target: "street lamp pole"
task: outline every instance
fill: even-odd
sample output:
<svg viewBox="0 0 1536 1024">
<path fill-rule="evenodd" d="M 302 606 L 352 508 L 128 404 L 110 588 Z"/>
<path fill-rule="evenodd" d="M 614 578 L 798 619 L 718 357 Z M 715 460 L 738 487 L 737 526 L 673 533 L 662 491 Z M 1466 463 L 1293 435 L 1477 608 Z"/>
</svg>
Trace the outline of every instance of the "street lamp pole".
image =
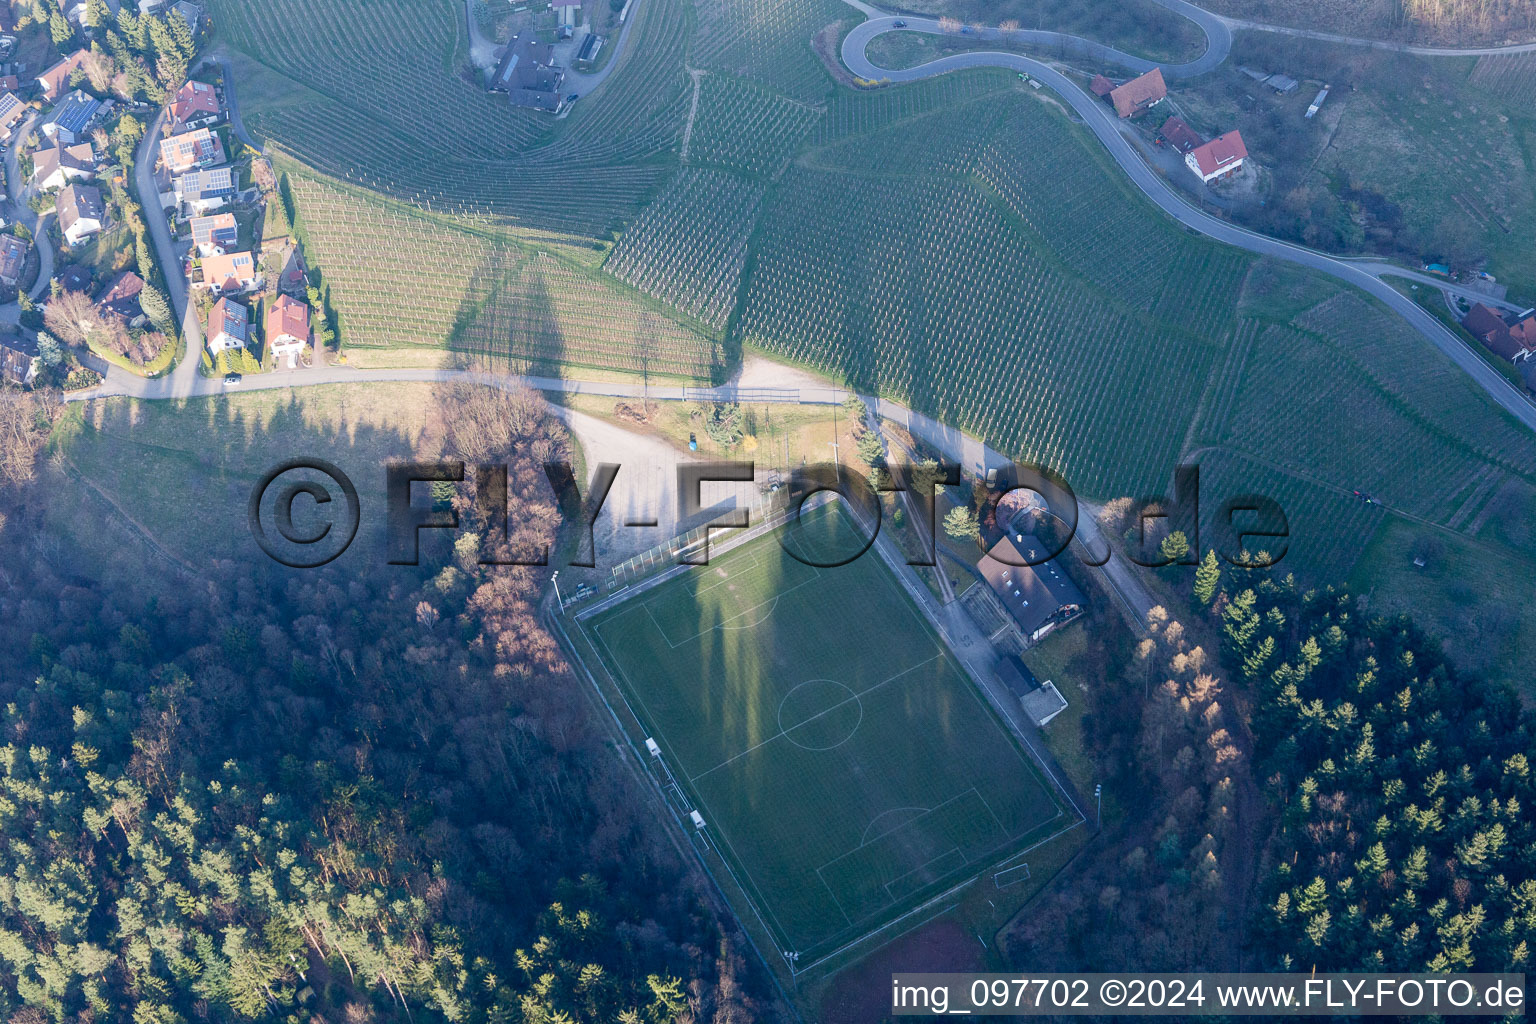
<svg viewBox="0 0 1536 1024">
<path fill-rule="evenodd" d="M 1102 793 L 1102 784 L 1096 784 L 1095 789 L 1096 811 L 1096 830 L 1101 827 Z"/>
<path fill-rule="evenodd" d="M 563 600 L 560 594 L 558 583 L 559 570 L 555 570 L 551 576 L 561 613 L 563 615 L 564 610 L 563 605 Z"/>
</svg>

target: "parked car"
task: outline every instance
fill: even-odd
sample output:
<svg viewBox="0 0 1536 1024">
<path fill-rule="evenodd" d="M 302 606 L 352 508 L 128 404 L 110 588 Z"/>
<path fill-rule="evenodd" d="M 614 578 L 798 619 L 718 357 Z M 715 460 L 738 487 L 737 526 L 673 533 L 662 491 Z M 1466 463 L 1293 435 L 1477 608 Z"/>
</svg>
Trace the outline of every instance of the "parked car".
<svg viewBox="0 0 1536 1024">
<path fill-rule="evenodd" d="M 243 379 L 241 373 L 232 372 L 225 375 L 223 382 L 224 387 L 234 387 L 239 386 Z"/>
<path fill-rule="evenodd" d="M 893 27 L 897 29 L 903 29 L 907 27 L 907 23 L 903 20 L 897 20 L 893 23 Z"/>
</svg>

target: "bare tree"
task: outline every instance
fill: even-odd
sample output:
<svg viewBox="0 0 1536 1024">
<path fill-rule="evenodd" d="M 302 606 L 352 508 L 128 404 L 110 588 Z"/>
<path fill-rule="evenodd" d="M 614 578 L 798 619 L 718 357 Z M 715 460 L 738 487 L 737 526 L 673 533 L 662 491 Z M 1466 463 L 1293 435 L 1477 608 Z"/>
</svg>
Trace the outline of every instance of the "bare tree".
<svg viewBox="0 0 1536 1024">
<path fill-rule="evenodd" d="M 94 45 L 81 60 L 81 67 L 93 90 L 99 93 L 105 93 L 111 87 L 116 67 L 111 57 Z"/>
<path fill-rule="evenodd" d="M 47 411 L 36 396 L 10 386 L 0 386 L 0 482 L 15 485 L 29 482 L 34 476 L 37 456 L 45 443 L 48 433 Z"/>
</svg>

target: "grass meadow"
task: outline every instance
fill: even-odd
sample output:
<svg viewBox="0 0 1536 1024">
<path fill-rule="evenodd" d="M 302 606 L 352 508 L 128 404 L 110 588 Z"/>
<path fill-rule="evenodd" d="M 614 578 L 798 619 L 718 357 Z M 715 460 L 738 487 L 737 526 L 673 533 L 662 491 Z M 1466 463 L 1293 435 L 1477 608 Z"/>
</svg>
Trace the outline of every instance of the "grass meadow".
<svg viewBox="0 0 1536 1024">
<path fill-rule="evenodd" d="M 358 489 L 364 527 L 345 559 L 382 552 L 385 462 L 410 457 L 423 436 L 439 418 L 431 384 L 381 383 L 230 394 L 178 403 L 114 399 L 69 405 L 53 439 L 49 472 L 58 474 L 50 492 L 61 507 L 85 506 L 99 514 L 54 517 L 63 530 L 92 521 L 98 528 L 75 532 L 70 541 L 107 562 L 142 555 L 144 548 L 192 569 L 234 553 L 259 554 L 250 533 L 246 506 L 255 483 L 275 464 L 298 455 L 328 460 L 346 472 Z"/>
</svg>

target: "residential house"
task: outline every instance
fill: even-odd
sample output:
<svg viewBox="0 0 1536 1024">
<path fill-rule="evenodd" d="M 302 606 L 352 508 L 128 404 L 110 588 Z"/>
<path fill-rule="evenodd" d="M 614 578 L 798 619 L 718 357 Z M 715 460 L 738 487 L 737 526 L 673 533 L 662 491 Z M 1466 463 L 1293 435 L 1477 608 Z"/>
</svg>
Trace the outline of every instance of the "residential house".
<svg viewBox="0 0 1536 1024">
<path fill-rule="evenodd" d="M 0 238 L 0 283 L 10 287 L 16 287 L 21 277 L 31 245 L 28 241 L 11 234 L 2 234 Z"/>
<path fill-rule="evenodd" d="M 185 207 L 190 214 L 202 215 L 223 207 L 236 192 L 233 168 L 222 167 L 195 171 L 174 179 L 173 188 L 177 203 Z"/>
<path fill-rule="evenodd" d="M 190 31 L 195 35 L 201 26 L 203 15 L 203 8 L 199 5 L 186 0 L 178 0 L 172 7 L 173 12 L 182 19 Z"/>
<path fill-rule="evenodd" d="M 204 126 L 160 141 L 160 157 L 171 175 L 180 175 L 196 169 L 210 167 L 224 162 L 223 148 L 218 136 Z"/>
<path fill-rule="evenodd" d="M 1203 144 L 1205 140 L 1186 123 L 1182 118 L 1175 116 L 1170 116 L 1159 131 L 1162 137 L 1179 152 L 1186 154 L 1195 148 Z"/>
<path fill-rule="evenodd" d="M 1235 172 L 1242 166 L 1248 154 L 1240 134 L 1236 129 L 1191 150 L 1185 157 L 1186 164 L 1205 184 Z"/>
<path fill-rule="evenodd" d="M 1167 90 L 1160 68 L 1154 69 L 1112 90 L 1109 96 L 1120 118 L 1129 118 L 1135 116 L 1156 105 L 1166 98 Z"/>
<path fill-rule="evenodd" d="M 14 92 L 6 91 L 4 95 L 0 95 L 0 140 L 9 141 L 16 127 L 26 117 L 26 106 Z"/>
<path fill-rule="evenodd" d="M 100 190 L 93 186 L 75 183 L 67 185 L 58 192 L 55 204 L 60 228 L 65 238 L 71 246 L 79 244 L 84 239 L 101 232 L 105 221 L 105 208 Z"/>
<path fill-rule="evenodd" d="M 170 130 L 175 134 L 216 123 L 222 119 L 223 111 L 214 86 L 204 82 L 189 80 L 177 92 L 168 105 Z"/>
<path fill-rule="evenodd" d="M 139 299 L 146 284 L 139 275 L 130 271 L 123 271 L 117 275 L 96 302 L 98 309 L 105 313 L 118 316 L 131 327 L 141 327 L 149 321 L 143 310 Z"/>
<path fill-rule="evenodd" d="M 555 65 L 552 45 L 539 40 L 529 32 L 512 38 L 492 79 L 491 90 L 507 92 L 514 105 L 555 113 L 562 110 L 567 100 L 560 92 L 564 78 L 564 71 Z"/>
<path fill-rule="evenodd" d="M 265 335 L 267 348 L 278 361 L 286 357 L 289 369 L 296 367 L 298 357 L 304 347 L 309 344 L 309 310 L 306 304 L 286 295 L 280 295 L 267 311 L 265 322 Z"/>
<path fill-rule="evenodd" d="M 1495 310 L 1484 304 L 1475 304 L 1462 321 L 1463 327 L 1494 354 L 1506 360 L 1517 363 L 1528 361 L 1536 352 L 1536 316 L 1528 315 L 1511 325 Z"/>
<path fill-rule="evenodd" d="M 213 307 L 210 313 L 207 334 L 207 344 L 211 354 L 216 355 L 221 352 L 246 346 L 249 336 L 249 310 L 245 305 L 230 298 L 222 298 Z"/>
<path fill-rule="evenodd" d="M 72 264 L 56 270 L 54 278 L 63 290 L 73 292 L 85 292 L 89 290 L 93 279 L 93 273 L 90 267 L 77 264 Z"/>
<path fill-rule="evenodd" d="M 37 375 L 40 366 L 39 351 L 34 339 L 18 335 L 0 335 L 0 378 L 21 385 L 30 385 Z"/>
<path fill-rule="evenodd" d="M 261 279 L 254 252 L 236 252 L 209 256 L 202 260 L 203 285 L 218 293 L 240 293 L 255 285 Z"/>
<path fill-rule="evenodd" d="M 62 187 L 72 181 L 92 179 L 95 174 L 96 158 L 91 142 L 81 142 L 73 145 L 58 144 L 35 151 L 34 156 L 32 183 L 40 192 Z"/>
<path fill-rule="evenodd" d="M 42 134 L 59 143 L 74 144 L 87 137 L 91 126 L 103 108 L 101 102 L 79 90 L 72 90 L 57 103 L 48 117 L 41 125 Z"/>
<path fill-rule="evenodd" d="M 1035 535 L 1010 533 L 1002 537 L 977 564 L 979 570 L 1030 643 L 1037 642 L 1056 628 L 1080 614 L 1086 602 L 1082 593 L 1060 568 L 1054 559 L 1038 564 L 1050 550 Z"/>
<path fill-rule="evenodd" d="M 224 254 L 235 247 L 238 237 L 238 226 L 235 216 L 231 213 L 221 213 L 216 215 L 193 218 L 190 223 L 194 243 L 200 256 L 206 257 Z"/>
<path fill-rule="evenodd" d="M 71 77 L 75 71 L 80 69 L 89 51 L 84 48 L 72 53 L 56 64 L 44 71 L 37 79 L 42 91 L 43 99 L 47 102 L 53 102 L 68 89 Z"/>
</svg>

